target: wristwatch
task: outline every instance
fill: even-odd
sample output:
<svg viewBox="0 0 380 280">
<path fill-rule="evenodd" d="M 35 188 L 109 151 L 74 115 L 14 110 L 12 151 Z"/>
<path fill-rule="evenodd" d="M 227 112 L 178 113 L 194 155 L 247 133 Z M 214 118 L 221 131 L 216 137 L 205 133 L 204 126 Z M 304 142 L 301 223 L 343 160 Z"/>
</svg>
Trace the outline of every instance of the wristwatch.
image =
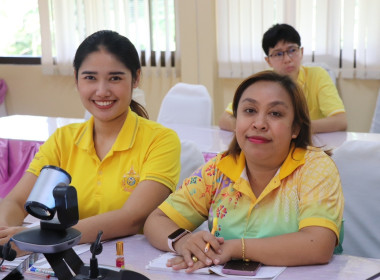
<svg viewBox="0 0 380 280">
<path fill-rule="evenodd" d="M 192 232 L 182 228 L 179 228 L 168 236 L 168 245 L 170 249 L 174 252 L 176 252 L 174 248 L 174 243 L 181 238 L 187 234 Z"/>
</svg>

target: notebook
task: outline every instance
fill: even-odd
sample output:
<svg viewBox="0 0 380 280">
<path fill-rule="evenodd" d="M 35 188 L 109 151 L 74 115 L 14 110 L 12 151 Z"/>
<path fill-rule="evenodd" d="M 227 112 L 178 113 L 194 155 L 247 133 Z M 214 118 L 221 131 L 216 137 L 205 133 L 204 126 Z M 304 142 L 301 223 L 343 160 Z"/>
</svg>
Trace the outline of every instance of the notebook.
<svg viewBox="0 0 380 280">
<path fill-rule="evenodd" d="M 255 276 L 245 276 L 229 275 L 222 273 L 223 265 L 215 265 L 217 266 L 208 267 L 196 270 L 192 273 L 199 274 L 210 274 L 214 273 L 224 277 L 238 279 L 236 278 L 259 279 L 274 279 L 284 271 L 287 267 L 267 266 L 262 266 L 258 272 Z M 166 264 L 169 259 L 177 255 L 173 253 L 169 252 L 160 255 L 160 256 L 150 261 L 148 265 L 146 265 L 146 269 L 151 270 L 165 271 L 175 273 L 186 273 L 185 270 L 174 271 L 171 267 L 167 267 Z"/>
</svg>

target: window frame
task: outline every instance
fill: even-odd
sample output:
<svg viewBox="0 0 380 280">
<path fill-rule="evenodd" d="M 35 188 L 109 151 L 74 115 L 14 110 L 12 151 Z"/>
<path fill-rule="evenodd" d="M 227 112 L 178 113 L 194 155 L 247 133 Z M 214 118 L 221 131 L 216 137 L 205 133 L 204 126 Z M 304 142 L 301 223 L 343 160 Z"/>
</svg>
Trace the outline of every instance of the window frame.
<svg viewBox="0 0 380 280">
<path fill-rule="evenodd" d="M 0 56 L 0 64 L 8 64 L 27 65 L 41 65 L 41 57 L 39 56 Z"/>
<path fill-rule="evenodd" d="M 167 63 L 166 60 L 166 51 L 160 50 L 162 51 L 154 51 L 152 47 L 153 43 L 151 39 L 150 44 L 150 48 L 147 50 L 140 50 L 140 56 L 141 66 L 146 67 L 144 66 L 155 67 L 175 67 L 176 61 L 176 51 L 170 51 L 169 63 Z M 0 65 L 6 64 L 29 65 L 42 65 L 42 56 L 24 56 L 20 55 L 8 56 L 0 56 Z M 152 28 L 152 0 L 148 0 L 148 6 L 150 27 Z M 53 58 L 53 65 L 57 65 L 55 56 Z M 42 39 L 41 37 L 41 44 L 43 44 Z M 39 4 L 39 10 L 41 7 L 39 2 Z M 146 53 L 150 53 L 149 57 Z M 158 59 L 155 58 L 159 55 Z M 44 6 L 43 9 L 47 7 Z M 167 66 L 166 64 L 171 64 Z M 41 27 L 41 21 L 40 24 Z"/>
</svg>

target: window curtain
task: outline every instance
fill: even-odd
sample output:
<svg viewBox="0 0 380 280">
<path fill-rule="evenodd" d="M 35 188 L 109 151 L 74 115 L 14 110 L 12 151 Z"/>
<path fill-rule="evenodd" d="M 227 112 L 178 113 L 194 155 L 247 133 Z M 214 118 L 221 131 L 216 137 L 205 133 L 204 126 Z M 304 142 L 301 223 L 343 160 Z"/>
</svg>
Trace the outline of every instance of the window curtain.
<svg viewBox="0 0 380 280">
<path fill-rule="evenodd" d="M 77 48 L 82 41 L 88 36 L 97 31 L 105 29 L 113 30 L 130 39 L 140 54 L 140 59 L 143 51 L 148 76 L 151 70 L 158 74 L 164 73 L 178 75 L 178 68 L 172 67 L 170 62 L 172 46 L 170 46 L 170 40 L 166 38 L 166 44 L 155 49 L 155 61 L 151 61 L 151 54 L 154 36 L 151 29 L 153 18 L 150 18 L 150 11 L 149 0 L 39 0 L 39 7 L 41 27 L 42 47 L 42 65 L 44 74 L 52 74 L 71 75 L 73 72 L 72 62 Z M 170 25 L 174 20 L 171 21 L 174 11 L 169 11 L 168 0 L 160 0 L 164 5 L 165 15 L 164 24 L 167 31 L 163 36 L 172 37 Z M 160 59 L 161 52 L 165 52 L 165 66 L 161 66 Z M 174 65 L 179 65 L 175 61 Z M 179 59 L 176 55 L 175 59 Z"/>
<path fill-rule="evenodd" d="M 275 23 L 287 23 L 295 27 L 300 34 L 302 46 L 304 47 L 304 62 L 322 62 L 327 64 L 344 78 L 380 79 L 380 34 L 378 30 L 380 26 L 380 18 L 377 14 L 380 9 L 380 1 L 373 0 L 242 0 L 217 0 L 217 23 L 219 76 L 227 78 L 242 78 L 268 68 L 264 59 L 265 55 L 261 47 L 262 34 Z"/>
</svg>

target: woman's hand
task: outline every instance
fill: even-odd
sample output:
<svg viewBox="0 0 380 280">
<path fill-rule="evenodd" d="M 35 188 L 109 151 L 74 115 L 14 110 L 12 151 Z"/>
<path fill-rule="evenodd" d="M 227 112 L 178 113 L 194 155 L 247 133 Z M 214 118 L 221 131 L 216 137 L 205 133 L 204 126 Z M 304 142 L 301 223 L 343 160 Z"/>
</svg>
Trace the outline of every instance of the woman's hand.
<svg viewBox="0 0 380 280">
<path fill-rule="evenodd" d="M 224 238 L 220 238 L 213 236 L 210 232 L 206 231 L 201 231 L 186 235 L 174 244 L 176 250 L 181 256 L 176 257 L 168 261 L 167 266 L 171 267 L 175 270 L 186 269 L 186 272 L 190 273 L 200 268 L 209 266 L 215 264 L 215 265 L 220 263 L 219 257 L 222 252 L 222 245 L 224 242 Z M 205 253 L 205 248 L 208 241 L 210 244 L 210 249 Z M 196 261 L 194 261 L 193 257 L 196 257 Z"/>
<path fill-rule="evenodd" d="M 2 245 L 9 241 L 10 238 L 17 233 L 18 233 L 26 229 L 25 227 L 19 226 L 10 226 L 12 227 L 4 226 L 0 226 L 0 245 Z"/>
<path fill-rule="evenodd" d="M 20 226 L 7 227 L 5 226 L 0 226 L 0 245 L 3 245 L 9 241 L 11 237 L 17 233 L 18 233 L 25 230 L 27 228 Z M 19 257 L 30 253 L 31 252 L 24 251 L 19 249 L 15 244 L 11 244 L 13 249 L 17 252 L 17 257 Z"/>
</svg>

